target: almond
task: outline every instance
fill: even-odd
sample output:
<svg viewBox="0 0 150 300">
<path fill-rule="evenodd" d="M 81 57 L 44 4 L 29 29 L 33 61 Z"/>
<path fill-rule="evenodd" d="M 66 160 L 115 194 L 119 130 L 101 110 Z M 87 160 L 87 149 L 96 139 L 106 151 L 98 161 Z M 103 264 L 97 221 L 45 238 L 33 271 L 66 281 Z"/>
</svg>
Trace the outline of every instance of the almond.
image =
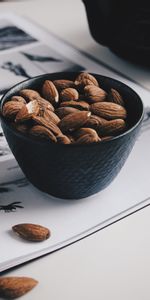
<svg viewBox="0 0 150 300">
<path fill-rule="evenodd" d="M 11 99 L 11 101 L 22 102 L 20 103 L 26 104 L 26 100 L 21 96 L 12 96 Z"/>
<path fill-rule="evenodd" d="M 65 88 L 67 89 L 63 89 L 60 94 L 60 97 L 61 101 L 65 101 L 78 100 L 79 96 L 79 94 L 77 90 L 73 88 Z"/>
<path fill-rule="evenodd" d="M 60 121 L 59 126 L 62 131 L 62 132 L 73 131 L 83 126 L 87 121 L 91 114 L 90 112 L 84 111 L 80 111 L 82 112 L 74 113 L 70 114 L 66 116 Z"/>
<path fill-rule="evenodd" d="M 57 137 L 57 142 L 61 144 L 71 144 L 71 140 L 69 139 L 70 138 L 65 135 L 62 135 Z"/>
<path fill-rule="evenodd" d="M 48 121 L 50 121 L 57 125 L 60 121 L 60 118 L 53 112 L 49 110 L 44 110 L 43 113 L 43 117 Z"/>
<path fill-rule="evenodd" d="M 102 89 L 96 86 L 92 85 L 88 85 L 86 86 L 85 86 L 84 90 L 87 101 L 90 103 L 100 102 L 105 100 L 107 93 Z"/>
<path fill-rule="evenodd" d="M 24 89 L 19 92 L 20 96 L 21 96 L 28 102 L 35 100 L 40 97 L 40 95 L 37 91 L 30 89 Z"/>
<path fill-rule="evenodd" d="M 100 127 L 99 128 L 98 132 L 100 135 L 101 136 L 106 136 L 118 134 L 124 131 L 126 127 L 125 121 L 122 119 L 117 119 L 109 121 L 106 124 Z"/>
<path fill-rule="evenodd" d="M 37 137 L 49 139 L 53 142 L 56 143 L 57 141 L 57 140 L 55 136 L 50 130 L 43 126 L 39 125 L 35 125 L 29 130 L 29 134 L 30 134 Z"/>
<path fill-rule="evenodd" d="M 10 119 L 14 119 L 15 117 L 22 108 L 25 107 L 25 106 L 26 105 L 21 102 L 13 101 L 9 101 L 5 103 L 2 109 L 2 115 L 7 118 Z"/>
<path fill-rule="evenodd" d="M 92 128 L 96 130 L 100 127 L 98 126 L 100 126 L 104 125 L 107 121 L 107 120 L 101 117 L 99 117 L 95 115 L 91 115 L 91 116 L 85 124 L 84 126 L 87 127 Z"/>
<path fill-rule="evenodd" d="M 21 224 L 13 225 L 12 230 L 16 233 L 22 238 L 29 241 L 33 241 L 38 242 L 43 241 L 49 238 L 51 234 L 49 229 L 40 225 L 28 223 L 23 223 Z"/>
<path fill-rule="evenodd" d="M 117 103 L 107 102 L 99 102 L 97 103 L 91 104 L 90 109 L 92 113 L 104 118 L 108 120 L 117 119 L 117 118 L 126 119 L 127 115 L 126 109 L 120 105 L 116 104 Z"/>
<path fill-rule="evenodd" d="M 88 73 L 84 72 L 83 72 L 79 74 L 75 80 L 75 84 L 78 86 L 82 86 L 83 87 L 87 85 L 92 85 L 99 86 L 99 85 L 95 77 L 92 75 Z"/>
<path fill-rule="evenodd" d="M 83 135 L 79 138 L 76 140 L 75 144 L 88 144 L 100 142 L 101 140 L 98 136 L 97 134 L 97 136 L 92 134 L 87 134 Z"/>
<path fill-rule="evenodd" d="M 54 111 L 54 108 L 52 104 L 48 101 L 41 97 L 40 96 L 37 100 L 38 104 L 39 104 L 40 110 L 46 109 L 52 111 Z"/>
<path fill-rule="evenodd" d="M 77 112 L 81 111 L 77 109 L 72 107 L 60 107 L 56 109 L 55 112 L 59 117 L 60 119 L 71 113 Z"/>
<path fill-rule="evenodd" d="M 53 83 L 56 87 L 58 91 L 61 91 L 63 89 L 70 88 L 74 88 L 75 87 L 75 83 L 73 81 L 69 80 L 59 79 L 61 80 L 54 80 Z"/>
<path fill-rule="evenodd" d="M 54 105 L 58 104 L 59 100 L 59 95 L 57 90 L 55 86 L 52 81 L 48 80 L 46 80 L 43 85 L 42 90 L 43 97 L 47 100 L 53 105 L 56 106 Z"/>
<path fill-rule="evenodd" d="M 14 299 L 22 296 L 34 288 L 38 283 L 35 279 L 27 277 L 0 277 L 0 297 L 4 298 L 5 299 Z"/>
<path fill-rule="evenodd" d="M 94 129 L 90 128 L 81 128 L 77 130 L 74 134 L 77 139 L 86 134 L 94 135 L 94 136 L 98 138 L 97 133 Z"/>
<path fill-rule="evenodd" d="M 108 95 L 108 99 L 107 97 L 108 101 L 113 102 L 120 105 L 124 106 L 124 102 L 122 97 L 118 91 L 112 88 L 109 94 Z"/>
<path fill-rule="evenodd" d="M 75 101 L 71 100 L 71 101 L 62 102 L 60 105 L 60 107 L 71 107 L 81 110 L 89 110 L 89 106 L 90 107 L 88 103 L 84 101 Z"/>
<path fill-rule="evenodd" d="M 38 115 L 38 114 L 40 110 L 38 103 L 36 100 L 32 100 L 34 101 L 31 101 L 27 104 L 23 106 L 21 110 L 17 113 L 15 121 L 17 122 L 15 123 L 21 123 L 30 119 L 32 119 L 32 117 Z"/>
<path fill-rule="evenodd" d="M 33 119 L 36 124 L 41 125 L 47 128 L 51 131 L 52 131 L 53 134 L 57 137 L 57 136 L 61 136 L 62 134 L 62 133 L 58 126 L 52 122 L 50 121 L 48 121 L 42 117 L 36 116 L 34 116 Z"/>
</svg>

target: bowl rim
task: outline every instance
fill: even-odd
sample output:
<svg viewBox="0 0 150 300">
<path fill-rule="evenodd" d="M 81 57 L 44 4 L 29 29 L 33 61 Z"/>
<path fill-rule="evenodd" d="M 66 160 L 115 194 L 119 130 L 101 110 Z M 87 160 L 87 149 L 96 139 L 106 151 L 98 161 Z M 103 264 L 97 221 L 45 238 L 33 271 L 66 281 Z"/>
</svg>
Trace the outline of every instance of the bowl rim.
<svg viewBox="0 0 150 300">
<path fill-rule="evenodd" d="M 105 79 L 111 80 L 124 86 L 131 90 L 134 93 L 141 103 L 142 109 L 141 115 L 138 121 L 130 128 L 124 132 L 116 136 L 115 136 L 108 140 L 103 140 L 99 142 L 95 143 L 88 144 L 64 144 L 52 143 L 48 140 L 39 140 L 35 138 L 28 136 L 25 134 L 18 131 L 10 124 L 8 120 L 6 120 L 0 113 L 0 118 L 10 130 L 12 130 L 17 136 L 22 137 L 26 140 L 29 140 L 35 143 L 40 144 L 46 144 L 51 145 L 57 147 L 85 147 L 96 147 L 102 144 L 111 142 L 120 138 L 128 134 L 134 130 L 141 123 L 142 123 L 144 116 L 144 105 L 142 100 L 140 96 L 129 86 L 121 81 L 108 76 L 104 76 L 104 75 L 91 72 L 87 72 L 85 73 L 89 73 L 94 76 L 100 76 L 104 78 Z M 64 74 L 69 75 L 69 74 L 78 76 L 77 75 L 84 72 L 63 72 L 64 71 L 61 72 L 47 73 L 35 76 L 31 78 L 26 79 L 14 85 L 10 88 L 4 94 L 0 100 L 0 111 L 1 111 L 7 97 L 7 94 L 17 87 L 18 86 L 22 85 L 24 83 L 29 82 L 35 79 L 39 79 L 48 76 L 56 76 L 59 74 Z"/>
</svg>

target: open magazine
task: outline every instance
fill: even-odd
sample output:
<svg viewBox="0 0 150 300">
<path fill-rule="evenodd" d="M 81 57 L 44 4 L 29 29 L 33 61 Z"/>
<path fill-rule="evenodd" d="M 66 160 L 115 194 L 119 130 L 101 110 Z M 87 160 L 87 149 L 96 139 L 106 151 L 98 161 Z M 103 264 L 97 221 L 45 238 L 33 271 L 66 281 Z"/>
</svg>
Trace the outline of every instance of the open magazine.
<svg viewBox="0 0 150 300">
<path fill-rule="evenodd" d="M 79 51 L 52 34 L 46 31 L 34 24 L 16 15 L 7 14 L 0 16 L 0 94 L 2 94 L 16 83 L 31 77 L 45 73 L 50 73 L 60 71 L 87 71 L 101 74 L 115 78 L 122 81 L 132 87 L 141 97 L 145 105 L 145 117 L 139 137 L 134 148 L 121 172 L 110 186 L 101 192 L 85 199 L 68 201 L 70 200 L 57 199 L 42 192 L 31 185 L 25 177 L 11 153 L 0 126 L 0 246 L 0 272 L 44 254 L 52 252 L 93 233 L 149 204 L 150 204 L 150 186 L 149 182 L 150 148 L 149 136 L 150 132 L 150 107 L 148 107 L 148 101 L 150 96 L 150 92 L 114 73 L 101 65 L 99 61 L 90 56 L 85 53 Z M 12 233 L 11 227 L 19 223 L 31 223 L 40 224 L 49 228 L 52 234 L 50 238 L 44 242 L 38 244 L 21 240 Z"/>
</svg>

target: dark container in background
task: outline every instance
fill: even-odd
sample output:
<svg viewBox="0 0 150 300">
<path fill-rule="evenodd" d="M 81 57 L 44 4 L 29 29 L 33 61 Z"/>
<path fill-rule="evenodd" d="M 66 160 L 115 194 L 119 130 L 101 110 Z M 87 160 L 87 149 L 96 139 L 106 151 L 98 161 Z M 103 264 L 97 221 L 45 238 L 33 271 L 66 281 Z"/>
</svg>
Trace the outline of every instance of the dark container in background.
<svg viewBox="0 0 150 300">
<path fill-rule="evenodd" d="M 124 1 L 118 0 L 83 0 L 86 10 L 90 29 L 93 37 L 97 42 L 110 48 L 114 52 L 120 56 L 124 57 L 124 58 L 142 65 L 150 66 L 150 1 L 146 0 L 141 1 L 129 0 Z"/>
</svg>

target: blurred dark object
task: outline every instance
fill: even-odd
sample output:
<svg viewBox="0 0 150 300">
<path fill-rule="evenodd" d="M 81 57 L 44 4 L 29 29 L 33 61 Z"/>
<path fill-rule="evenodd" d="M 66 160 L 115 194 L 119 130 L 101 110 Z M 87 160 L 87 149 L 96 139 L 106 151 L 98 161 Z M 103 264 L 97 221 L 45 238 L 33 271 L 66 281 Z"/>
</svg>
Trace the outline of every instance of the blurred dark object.
<svg viewBox="0 0 150 300">
<path fill-rule="evenodd" d="M 134 62 L 148 66 L 150 66 L 150 1 L 146 0 L 141 1 L 129 0 L 124 1 L 114 0 L 83 0 L 86 8 L 88 20 L 90 28 L 92 35 L 97 42 L 101 44 L 109 47 L 112 51 L 121 56 Z"/>
</svg>

